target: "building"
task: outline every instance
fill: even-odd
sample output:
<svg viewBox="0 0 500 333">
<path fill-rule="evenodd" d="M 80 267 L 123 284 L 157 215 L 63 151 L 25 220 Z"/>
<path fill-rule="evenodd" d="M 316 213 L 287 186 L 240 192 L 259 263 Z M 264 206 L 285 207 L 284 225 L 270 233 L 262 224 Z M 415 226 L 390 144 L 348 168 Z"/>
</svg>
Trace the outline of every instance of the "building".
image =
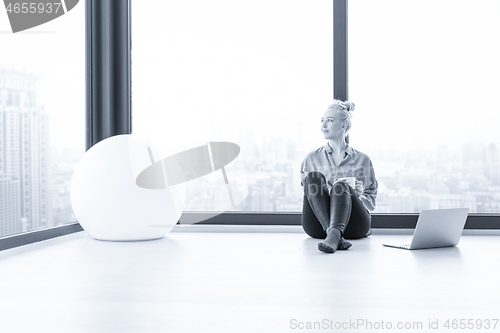
<svg viewBox="0 0 500 333">
<path fill-rule="evenodd" d="M 21 225 L 19 187 L 19 181 L 7 176 L 0 175 L 0 237 L 8 235 L 16 234 L 21 232 Z"/>
<path fill-rule="evenodd" d="M 476 198 L 472 196 L 468 195 L 456 194 L 430 194 L 430 209 L 439 209 L 462 208 L 469 208 L 469 212 L 477 212 L 477 207 Z"/>
<path fill-rule="evenodd" d="M 492 142 L 484 151 L 483 162 L 483 168 L 484 174 L 492 184 L 496 185 L 500 185 L 500 155 L 498 147 Z"/>
<path fill-rule="evenodd" d="M 483 152 L 484 146 L 480 143 L 466 143 L 462 145 L 462 168 L 463 172 L 470 172 L 479 173 L 481 170 L 483 159 Z"/>
<path fill-rule="evenodd" d="M 42 105 L 38 104 L 35 87 L 37 79 L 34 75 L 14 70 L 0 68 L 0 170 L 2 205 L 8 204 L 10 207 L 2 207 L 2 211 L 9 211 L 9 219 L 0 221 L 2 225 L 9 225 L 6 230 L 18 230 L 22 232 L 52 226 L 51 203 L 49 185 L 49 159 L 48 116 Z"/>
</svg>

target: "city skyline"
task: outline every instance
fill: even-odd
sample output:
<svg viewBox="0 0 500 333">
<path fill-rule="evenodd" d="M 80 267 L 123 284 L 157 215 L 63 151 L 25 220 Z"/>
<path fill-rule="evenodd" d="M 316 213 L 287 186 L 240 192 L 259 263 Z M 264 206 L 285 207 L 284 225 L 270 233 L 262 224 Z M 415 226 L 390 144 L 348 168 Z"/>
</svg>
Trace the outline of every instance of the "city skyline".
<svg viewBox="0 0 500 333">
<path fill-rule="evenodd" d="M 3 214 L 0 235 L 13 234 L 52 226 L 52 209 L 49 179 L 50 175 L 49 138 L 49 122 L 48 115 L 42 104 L 38 103 L 35 89 L 37 77 L 26 73 L 0 69 L 0 172 L 2 191 L 2 210 L 8 214 Z"/>
<path fill-rule="evenodd" d="M 432 149 L 394 152 L 390 149 L 378 149 L 368 153 L 372 160 L 379 185 L 376 210 L 372 213 L 418 213 L 423 209 L 469 207 L 472 213 L 500 213 L 500 167 L 499 156 L 500 142 L 480 143 L 464 143 L 458 153 L 444 145 L 438 145 Z M 264 211 L 301 212 L 303 191 L 300 185 L 299 171 L 302 160 L 311 150 L 297 148 L 297 142 L 279 137 L 268 137 L 261 140 L 264 144 L 259 145 L 252 141 L 239 141 L 249 181 L 248 196 L 235 210 L 246 211 Z M 216 187 L 207 179 L 200 179 L 190 193 L 196 193 L 195 189 L 205 188 L 203 200 L 196 196 L 186 199 L 186 210 L 198 211 L 207 210 L 217 210 L 217 200 L 226 201 L 223 191 L 214 195 L 213 200 L 207 200 L 206 193 L 216 193 Z M 479 156 L 479 161 L 471 162 Z"/>
</svg>

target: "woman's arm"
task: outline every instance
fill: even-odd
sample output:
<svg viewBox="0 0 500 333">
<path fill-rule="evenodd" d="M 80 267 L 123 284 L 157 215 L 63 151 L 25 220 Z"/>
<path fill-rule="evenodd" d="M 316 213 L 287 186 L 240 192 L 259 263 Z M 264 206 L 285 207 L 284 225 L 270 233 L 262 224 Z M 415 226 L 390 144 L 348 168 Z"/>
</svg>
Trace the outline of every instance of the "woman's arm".
<svg viewBox="0 0 500 333">
<path fill-rule="evenodd" d="M 306 160 L 305 158 L 301 165 L 300 169 L 301 183 L 301 187 L 304 188 L 304 184 L 305 178 L 308 172 L 306 166 Z"/>
<path fill-rule="evenodd" d="M 376 206 L 376 199 L 378 188 L 378 183 L 375 177 L 374 168 L 370 159 L 369 165 L 369 169 L 367 173 L 366 181 L 364 184 L 364 188 L 363 192 L 360 197 L 360 199 L 369 211 L 373 211 Z"/>
</svg>

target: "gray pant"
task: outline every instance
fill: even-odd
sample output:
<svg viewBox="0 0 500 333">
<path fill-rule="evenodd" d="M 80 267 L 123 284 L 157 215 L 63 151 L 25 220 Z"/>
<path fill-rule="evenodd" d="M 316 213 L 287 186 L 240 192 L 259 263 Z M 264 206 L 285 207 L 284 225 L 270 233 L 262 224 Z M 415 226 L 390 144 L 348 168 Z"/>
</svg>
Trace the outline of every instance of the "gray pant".
<svg viewBox="0 0 500 333">
<path fill-rule="evenodd" d="M 319 172 L 311 172 L 305 177 L 304 186 L 304 194 L 302 218 L 302 225 L 306 233 L 313 238 L 326 238 L 326 229 L 334 227 L 340 230 L 343 237 L 347 239 L 356 239 L 365 237 L 371 234 L 371 216 L 353 190 L 348 184 L 342 183 L 337 183 L 329 192 L 324 175 Z"/>
</svg>

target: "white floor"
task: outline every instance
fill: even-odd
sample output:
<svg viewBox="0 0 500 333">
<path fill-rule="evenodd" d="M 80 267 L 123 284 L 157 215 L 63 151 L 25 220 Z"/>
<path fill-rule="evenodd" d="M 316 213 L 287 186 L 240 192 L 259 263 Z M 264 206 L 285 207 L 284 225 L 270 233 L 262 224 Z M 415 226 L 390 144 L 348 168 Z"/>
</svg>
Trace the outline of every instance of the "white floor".
<svg viewBox="0 0 500 333">
<path fill-rule="evenodd" d="M 19 332 L 107 332 L 331 332 L 386 331 L 390 323 L 393 332 L 449 332 L 500 331 L 500 322 L 493 328 L 500 315 L 500 239 L 498 235 L 463 235 L 458 247 L 411 251 L 382 247 L 382 242 L 403 243 L 411 236 L 398 234 L 384 234 L 377 229 L 371 237 L 354 241 L 351 249 L 330 254 L 317 251 L 317 240 L 310 238 L 301 231 L 301 227 L 190 227 L 177 228 L 161 240 L 141 242 L 108 242 L 96 241 L 83 232 L 0 252 L 0 333 Z M 482 329 L 459 329 L 460 319 L 467 325 L 483 325 Z M 435 324 L 439 328 L 429 330 L 429 320 Z M 422 329 L 409 327 L 420 323 Z M 335 325 L 343 325 L 345 329 L 335 329 Z M 449 318 L 450 330 L 444 326 Z M 458 319 L 454 330 L 452 319 Z M 367 320 L 373 329 L 367 329 Z M 398 324 L 404 329 L 395 329 Z"/>
</svg>

